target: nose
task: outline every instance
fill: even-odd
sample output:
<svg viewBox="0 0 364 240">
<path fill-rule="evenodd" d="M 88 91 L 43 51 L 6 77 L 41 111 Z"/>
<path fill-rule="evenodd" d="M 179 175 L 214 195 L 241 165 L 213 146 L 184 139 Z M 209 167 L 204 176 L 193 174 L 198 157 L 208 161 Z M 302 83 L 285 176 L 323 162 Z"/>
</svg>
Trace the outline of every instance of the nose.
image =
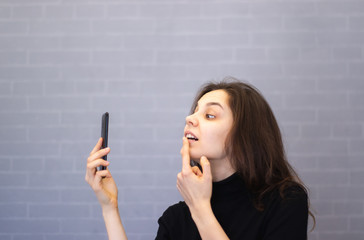
<svg viewBox="0 0 364 240">
<path fill-rule="evenodd" d="M 195 114 L 192 114 L 186 117 L 186 125 L 195 126 L 193 127 L 197 126 L 198 122 L 197 118 L 196 118 Z"/>
</svg>

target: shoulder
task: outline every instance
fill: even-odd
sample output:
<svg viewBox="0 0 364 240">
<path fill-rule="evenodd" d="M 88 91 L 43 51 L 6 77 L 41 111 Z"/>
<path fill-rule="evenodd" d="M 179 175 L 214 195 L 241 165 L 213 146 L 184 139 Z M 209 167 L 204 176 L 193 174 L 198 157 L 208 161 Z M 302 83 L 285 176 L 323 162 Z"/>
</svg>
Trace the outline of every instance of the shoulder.
<svg viewBox="0 0 364 240">
<path fill-rule="evenodd" d="M 306 190 L 298 184 L 293 184 L 281 189 L 277 189 L 272 192 L 267 200 L 266 217 L 266 228 L 265 235 L 266 239 L 306 239 L 307 235 L 308 207 L 308 198 Z"/>
<path fill-rule="evenodd" d="M 169 225 L 172 223 L 176 223 L 176 224 L 180 221 L 185 221 L 185 219 L 191 218 L 191 216 L 188 207 L 184 201 L 181 201 L 177 203 L 168 207 L 164 212 L 158 221 L 160 225 L 161 224 L 165 223 Z"/>
<path fill-rule="evenodd" d="M 300 184 L 296 183 L 289 183 L 274 190 L 269 194 L 266 200 L 268 205 L 274 205 L 282 207 L 287 206 L 294 205 L 298 206 L 307 207 L 308 203 L 308 197 L 306 189 L 303 188 Z"/>
</svg>

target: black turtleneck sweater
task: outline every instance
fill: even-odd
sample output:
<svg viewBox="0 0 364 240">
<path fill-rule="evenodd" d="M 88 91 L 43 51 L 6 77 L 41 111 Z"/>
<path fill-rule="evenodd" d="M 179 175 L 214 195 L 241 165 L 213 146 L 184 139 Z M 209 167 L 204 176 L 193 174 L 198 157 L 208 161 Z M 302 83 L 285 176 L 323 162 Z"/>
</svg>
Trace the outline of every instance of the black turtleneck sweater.
<svg viewBox="0 0 364 240">
<path fill-rule="evenodd" d="M 307 240 L 307 234 L 308 206 L 307 196 L 304 190 L 298 186 L 288 188 L 285 192 L 285 197 L 283 200 L 279 195 L 278 190 L 271 193 L 264 201 L 264 211 L 258 211 L 253 204 L 252 196 L 247 190 L 242 179 L 236 174 L 235 174 L 222 181 L 213 183 L 213 188 L 211 200 L 212 209 L 215 216 L 229 238 L 233 240 Z M 159 240 L 165 239 L 176 240 L 200 240 L 201 238 L 197 228 L 191 216 L 188 206 L 183 202 L 179 202 L 166 210 L 158 221 L 159 227 L 156 239 Z"/>
</svg>

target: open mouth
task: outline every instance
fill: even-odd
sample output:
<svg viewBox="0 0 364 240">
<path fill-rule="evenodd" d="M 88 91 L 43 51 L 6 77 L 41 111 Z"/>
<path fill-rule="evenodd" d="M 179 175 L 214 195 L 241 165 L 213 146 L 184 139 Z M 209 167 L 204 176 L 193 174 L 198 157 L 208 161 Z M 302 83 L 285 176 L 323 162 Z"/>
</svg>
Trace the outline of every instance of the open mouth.
<svg viewBox="0 0 364 240">
<path fill-rule="evenodd" d="M 198 138 L 192 134 L 190 133 L 188 133 L 185 135 L 188 140 L 191 140 L 198 141 Z"/>
</svg>

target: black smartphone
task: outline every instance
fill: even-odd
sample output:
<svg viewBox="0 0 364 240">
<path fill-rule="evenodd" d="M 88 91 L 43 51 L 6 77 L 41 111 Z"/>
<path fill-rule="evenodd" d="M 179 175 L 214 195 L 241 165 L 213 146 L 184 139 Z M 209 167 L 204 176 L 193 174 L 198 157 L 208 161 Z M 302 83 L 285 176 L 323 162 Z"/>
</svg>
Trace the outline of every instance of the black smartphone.
<svg viewBox="0 0 364 240">
<path fill-rule="evenodd" d="M 103 139 L 103 140 L 102 144 L 101 149 L 106 148 L 108 145 L 108 133 L 109 117 L 109 113 L 107 112 L 102 115 L 101 128 L 101 136 Z M 97 169 L 97 171 L 104 170 L 107 168 L 104 166 L 98 166 Z M 103 156 L 102 158 L 105 160 L 107 160 L 107 155 Z"/>
</svg>

